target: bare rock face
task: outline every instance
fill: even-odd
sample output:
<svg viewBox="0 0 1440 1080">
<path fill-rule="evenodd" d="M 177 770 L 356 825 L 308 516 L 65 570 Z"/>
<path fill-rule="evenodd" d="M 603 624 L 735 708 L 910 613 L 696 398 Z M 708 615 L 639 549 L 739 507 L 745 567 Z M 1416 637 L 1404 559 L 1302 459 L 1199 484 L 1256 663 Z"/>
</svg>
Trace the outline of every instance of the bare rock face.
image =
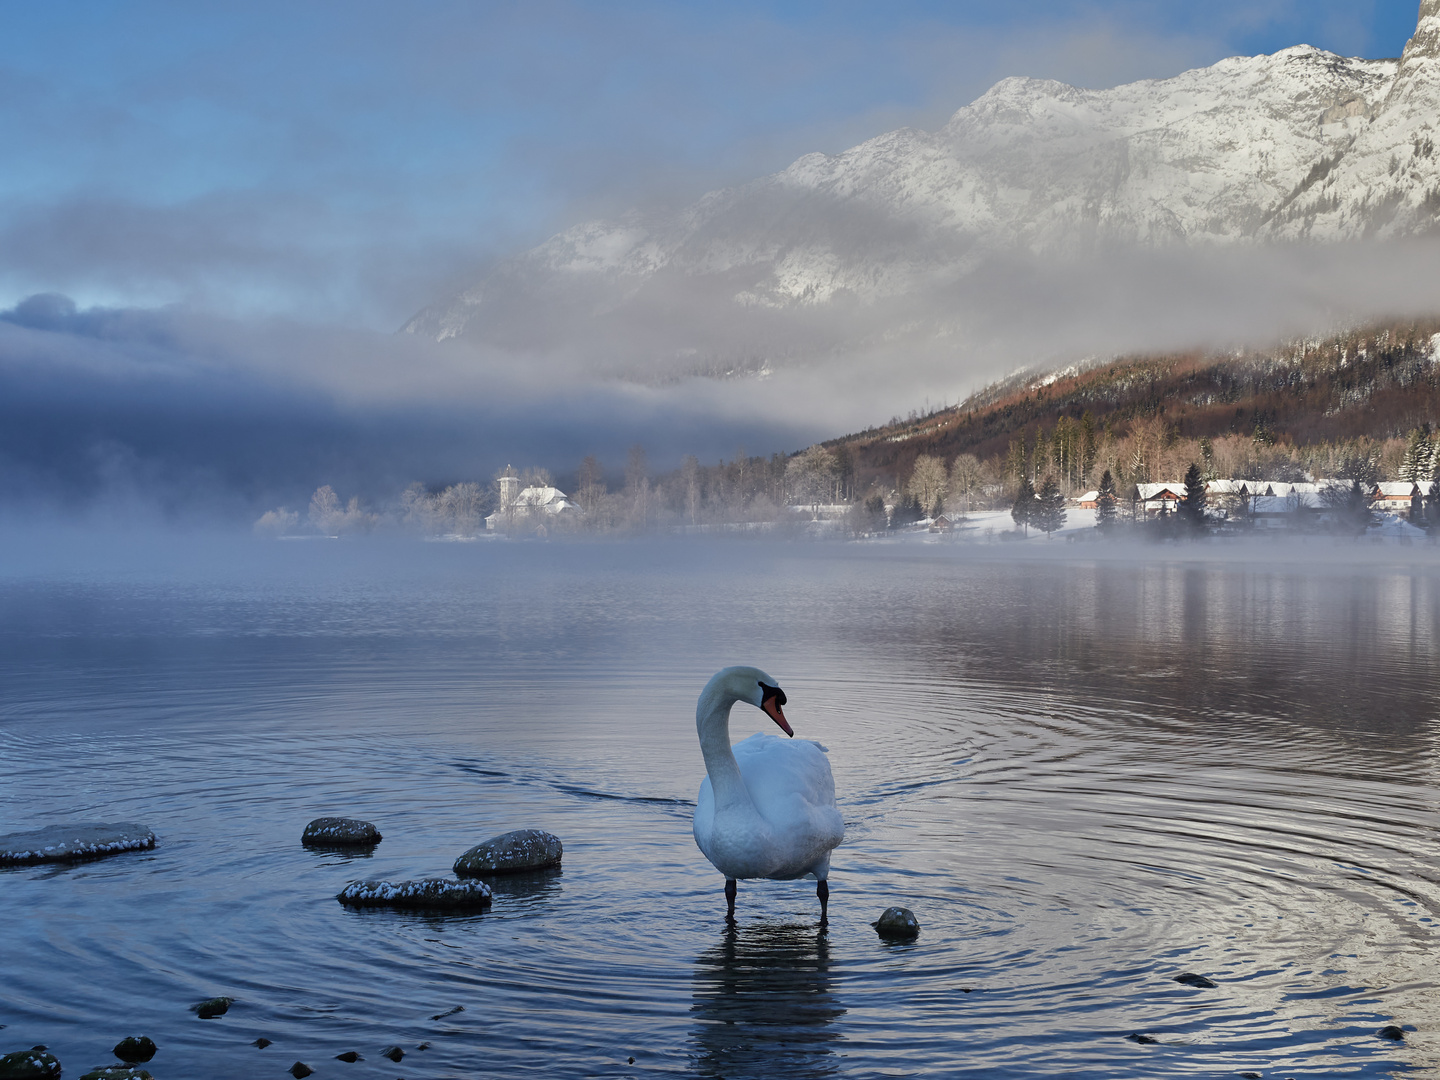
<svg viewBox="0 0 1440 1080">
<path fill-rule="evenodd" d="M 337 817 L 322 817 L 311 821 L 306 827 L 302 836 L 302 843 L 309 845 L 326 846 L 366 846 L 378 843 L 383 838 L 373 823 L 356 819 Z"/>
<path fill-rule="evenodd" d="M 337 900 L 349 906 L 392 907 L 428 910 L 481 910 L 490 906 L 492 899 L 491 889 L 482 882 L 445 879 L 426 879 L 408 882 L 369 881 L 351 882 L 337 895 Z"/>
<path fill-rule="evenodd" d="M 102 857 L 128 851 L 151 849 L 156 845 L 156 836 L 148 827 L 134 823 L 76 823 L 51 826 L 43 829 L 0 836 L 0 866 L 75 861 Z"/>
<path fill-rule="evenodd" d="M 0 1080 L 41 1080 L 61 1077 L 61 1066 L 59 1060 L 49 1053 L 45 1046 L 39 1045 L 30 1049 L 7 1054 L 0 1058 Z"/>
<path fill-rule="evenodd" d="M 558 837 L 539 829 L 522 829 L 495 836 L 469 849 L 456 860 L 453 869 L 456 875 L 474 877 L 533 871 L 560 865 L 564 848 Z"/>
</svg>

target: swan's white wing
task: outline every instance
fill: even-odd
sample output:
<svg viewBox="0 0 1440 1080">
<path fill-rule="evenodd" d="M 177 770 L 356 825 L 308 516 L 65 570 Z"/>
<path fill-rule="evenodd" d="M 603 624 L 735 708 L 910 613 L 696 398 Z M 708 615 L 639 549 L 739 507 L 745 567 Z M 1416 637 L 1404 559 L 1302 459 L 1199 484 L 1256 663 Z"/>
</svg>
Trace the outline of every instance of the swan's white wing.
<svg viewBox="0 0 1440 1080">
<path fill-rule="evenodd" d="M 844 839 L 844 822 L 835 804 L 834 781 L 824 749 L 817 742 L 756 734 L 735 745 L 733 750 L 743 778 L 759 816 L 768 824 L 776 847 L 777 865 L 772 877 L 800 876 L 824 865 L 828 852 Z"/>
</svg>

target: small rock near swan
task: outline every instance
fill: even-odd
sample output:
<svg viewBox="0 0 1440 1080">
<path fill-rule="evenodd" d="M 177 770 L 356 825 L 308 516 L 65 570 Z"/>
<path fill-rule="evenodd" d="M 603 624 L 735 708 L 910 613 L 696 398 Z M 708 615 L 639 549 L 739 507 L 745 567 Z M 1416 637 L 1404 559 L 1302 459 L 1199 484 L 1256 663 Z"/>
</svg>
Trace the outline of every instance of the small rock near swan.
<svg viewBox="0 0 1440 1080">
<path fill-rule="evenodd" d="M 147 827 L 138 823 L 81 823 L 56 825 L 33 831 L 0 836 L 0 866 L 73 861 L 96 858 L 128 851 L 151 849 L 156 845 L 156 835 Z"/>
<path fill-rule="evenodd" d="M 1394 1025 L 1388 1025 L 1378 1030 L 1376 1034 L 1382 1038 L 1397 1041 L 1402 1041 L 1405 1037 L 1405 1031 L 1401 1027 Z"/>
<path fill-rule="evenodd" d="M 492 901 L 492 894 L 488 885 L 478 881 L 463 881 L 437 878 L 408 882 L 362 881 L 348 883 L 336 897 L 342 904 L 353 906 L 381 906 L 446 911 L 479 910 L 489 907 Z"/>
<path fill-rule="evenodd" d="M 383 838 L 374 824 L 362 820 L 339 817 L 322 817 L 311 821 L 306 827 L 302 836 L 302 843 L 316 845 L 355 846 L 372 845 L 377 843 Z"/>
<path fill-rule="evenodd" d="M 145 1036 L 132 1036 L 121 1040 L 113 1049 L 114 1055 L 122 1061 L 130 1063 L 146 1063 L 153 1058 L 157 1050 L 156 1044 L 149 1038 Z"/>
<path fill-rule="evenodd" d="M 882 938 L 894 940 L 906 940 L 916 938 L 921 930 L 918 921 L 912 910 L 901 907 L 890 907 L 885 910 L 873 925 Z"/>
<path fill-rule="evenodd" d="M 191 1011 L 195 1012 L 200 1019 L 209 1019 L 224 1015 L 235 999 L 228 997 L 215 997 L 197 1003 L 191 1007 Z"/>
<path fill-rule="evenodd" d="M 1199 988 L 1214 988 L 1218 985 L 1208 978 L 1198 974 L 1187 972 L 1174 977 L 1173 981 L 1186 985 Z"/>
<path fill-rule="evenodd" d="M 312 1074 L 314 1070 L 303 1062 L 296 1060 L 289 1069 L 290 1074 L 298 1080 L 302 1080 Z"/>
<path fill-rule="evenodd" d="M 563 846 L 558 837 L 539 829 L 521 829 L 495 836 L 467 850 L 456 860 L 453 869 L 458 876 L 482 876 L 539 870 L 559 865 L 563 854 Z"/>
<path fill-rule="evenodd" d="M 97 1068 L 81 1075 L 80 1080 L 154 1080 L 152 1074 L 145 1070 L 133 1065 L 112 1065 Z"/>
<path fill-rule="evenodd" d="M 404 1050 L 397 1045 L 392 1045 L 381 1052 L 382 1056 L 387 1058 L 396 1063 L 400 1062 L 404 1055 Z"/>
<path fill-rule="evenodd" d="M 0 1056 L 0 1080 L 43 1080 L 61 1075 L 60 1061 L 47 1051 L 46 1047 L 40 1045 L 33 1048 Z"/>
</svg>

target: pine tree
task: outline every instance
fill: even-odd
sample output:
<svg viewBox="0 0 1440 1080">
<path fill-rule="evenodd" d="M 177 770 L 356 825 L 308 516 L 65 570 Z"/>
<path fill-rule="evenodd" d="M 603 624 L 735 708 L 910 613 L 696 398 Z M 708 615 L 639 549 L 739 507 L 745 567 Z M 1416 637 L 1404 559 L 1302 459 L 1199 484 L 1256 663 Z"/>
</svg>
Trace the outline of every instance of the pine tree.
<svg viewBox="0 0 1440 1080">
<path fill-rule="evenodd" d="M 1096 524 L 1102 532 L 1109 532 L 1115 527 L 1118 515 L 1115 483 L 1111 472 L 1108 468 L 1103 474 L 1098 490 Z"/>
<path fill-rule="evenodd" d="M 1400 470 L 1400 478 L 1413 484 L 1422 481 L 1430 475 L 1432 460 L 1432 449 L 1427 431 L 1417 428 L 1409 433 L 1406 452 Z"/>
<path fill-rule="evenodd" d="M 1036 507 L 1036 493 L 1033 485 L 1028 477 L 1022 477 L 1016 497 L 1011 511 L 1012 517 L 1017 525 L 1025 529 L 1028 536 L 1028 527 L 1034 518 Z"/>
<path fill-rule="evenodd" d="M 1066 515 L 1064 507 L 1064 496 L 1053 474 L 1047 474 L 1036 501 L 1033 521 L 1036 526 L 1046 533 L 1047 537 L 1064 526 Z"/>
<path fill-rule="evenodd" d="M 1427 501 L 1426 514 L 1427 526 L 1432 529 L 1440 528 L 1440 458 L 1436 459 L 1432 472 L 1429 497 Z"/>
<path fill-rule="evenodd" d="M 1207 522 L 1206 511 L 1206 496 L 1205 485 L 1199 465 L 1192 462 L 1185 475 L 1186 497 L 1178 509 L 1190 526 L 1196 530 L 1204 528 Z"/>
</svg>

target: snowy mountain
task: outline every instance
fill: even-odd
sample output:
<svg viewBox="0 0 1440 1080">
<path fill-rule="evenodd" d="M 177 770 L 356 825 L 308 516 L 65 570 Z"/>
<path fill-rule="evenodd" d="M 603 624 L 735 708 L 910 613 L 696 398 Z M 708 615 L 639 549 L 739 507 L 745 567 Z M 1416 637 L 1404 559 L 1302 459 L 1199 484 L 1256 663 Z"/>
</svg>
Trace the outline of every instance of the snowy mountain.
<svg viewBox="0 0 1440 1080">
<path fill-rule="evenodd" d="M 960 281 L 999 252 L 1068 257 L 1130 247 L 1207 247 L 1309 239 L 1332 241 L 1417 234 L 1434 228 L 1440 209 L 1440 160 L 1434 153 L 1433 128 L 1440 119 L 1440 0 L 1423 0 L 1417 32 L 1399 61 L 1346 58 L 1303 45 L 1261 57 L 1233 58 L 1170 78 L 1093 91 L 1026 77 L 1005 79 L 935 132 L 899 129 L 833 156 L 809 154 L 775 175 L 705 196 L 679 213 L 584 223 L 499 266 L 470 289 L 417 313 L 404 330 L 441 340 L 462 337 L 531 349 L 597 341 L 630 312 L 656 324 L 702 308 L 709 324 L 760 318 L 760 313 L 831 309 L 905 295 L 919 282 Z M 661 329 L 635 347 L 685 356 L 685 334 Z"/>
</svg>

